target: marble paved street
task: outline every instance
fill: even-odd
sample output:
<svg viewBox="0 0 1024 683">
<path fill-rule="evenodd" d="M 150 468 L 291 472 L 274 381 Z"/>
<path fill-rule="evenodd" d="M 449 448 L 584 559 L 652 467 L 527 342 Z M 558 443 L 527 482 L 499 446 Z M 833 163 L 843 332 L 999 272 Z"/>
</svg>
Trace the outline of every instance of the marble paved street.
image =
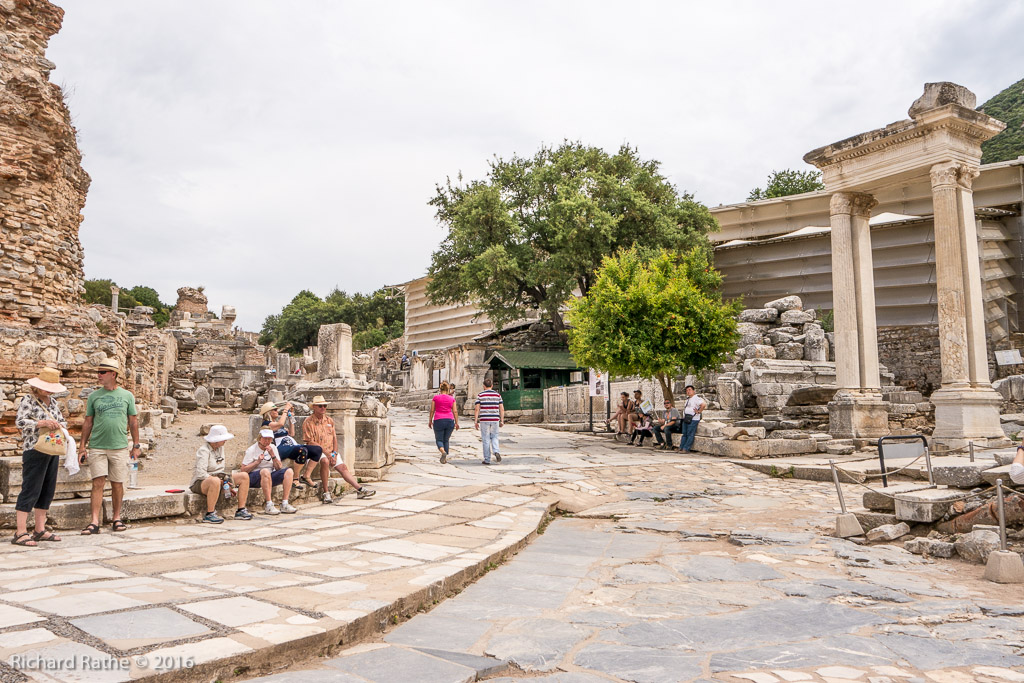
<svg viewBox="0 0 1024 683">
<path fill-rule="evenodd" d="M 1024 587 L 998 586 L 981 580 L 982 567 L 951 560 L 928 561 L 889 544 L 866 547 L 829 537 L 837 506 L 829 484 L 771 479 L 713 458 L 654 456 L 652 466 L 646 452 L 572 435 L 526 437 L 515 431 L 516 446 L 535 439 L 565 441 L 588 453 L 611 451 L 636 453 L 643 463 L 585 471 L 587 478 L 564 484 L 619 498 L 554 522 L 524 550 L 453 598 L 391 630 L 381 638 L 293 670 L 258 679 L 261 683 L 330 680 L 357 681 L 545 681 L 553 683 L 715 681 L 862 681 L 866 683 L 933 681 L 940 683 L 1024 681 Z M 544 449 L 555 462 L 568 456 Z"/>
<path fill-rule="evenodd" d="M 538 679 L 551 681 L 844 680 L 1024 681 L 1023 589 L 981 582 L 982 567 L 949 560 L 932 562 L 890 546 L 861 547 L 829 537 L 838 505 L 828 483 L 778 480 L 721 460 L 631 448 L 605 439 L 513 425 L 504 431 L 502 464 L 485 467 L 480 462 L 478 434 L 469 429 L 456 432 L 453 464 L 440 465 L 424 413 L 393 409 L 394 443 L 399 461 L 368 501 L 346 497 L 334 506 L 305 505 L 298 514 L 207 526 L 183 519 L 92 537 L 66 535 L 63 543 L 36 549 L 6 547 L 0 561 L 0 679 L 117 681 L 163 674 L 176 680 L 231 680 L 265 674 L 279 681 L 446 681 Z M 555 502 L 576 516 L 556 519 L 527 544 Z"/>
</svg>

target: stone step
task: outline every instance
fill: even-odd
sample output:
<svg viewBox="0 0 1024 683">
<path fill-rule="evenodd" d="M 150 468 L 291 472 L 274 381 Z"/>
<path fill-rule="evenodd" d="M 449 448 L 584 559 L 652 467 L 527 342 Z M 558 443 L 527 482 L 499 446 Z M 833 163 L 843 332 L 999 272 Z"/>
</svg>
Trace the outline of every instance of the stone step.
<svg viewBox="0 0 1024 683">
<path fill-rule="evenodd" d="M 199 515 L 206 510 L 205 496 L 186 491 L 182 493 L 168 493 L 164 487 L 150 486 L 137 489 L 126 489 L 122 517 L 127 523 L 186 515 Z M 54 500 L 48 514 L 48 525 L 58 529 L 81 529 L 90 522 L 90 501 L 86 497 L 69 500 Z M 313 489 L 308 488 L 302 491 L 293 489 L 289 500 L 293 505 L 319 503 L 319 488 Z M 15 512 L 13 504 L 0 505 L 0 527 L 15 528 Z M 262 509 L 265 502 L 261 489 L 250 489 L 247 505 L 250 509 Z M 226 502 L 221 496 L 218 500 L 217 508 L 222 514 L 232 514 L 238 503 L 234 498 Z M 339 478 L 332 478 L 330 483 L 335 500 L 342 495 L 343 481 Z M 112 508 L 108 493 L 104 501 L 104 525 L 112 521 Z M 280 504 L 282 490 L 280 486 L 273 488 L 274 500 Z"/>
<path fill-rule="evenodd" d="M 700 453 L 723 457 L 746 459 L 754 459 L 780 457 L 817 452 L 818 442 L 813 439 L 771 439 L 744 441 L 696 436 L 694 444 L 694 450 Z"/>
</svg>

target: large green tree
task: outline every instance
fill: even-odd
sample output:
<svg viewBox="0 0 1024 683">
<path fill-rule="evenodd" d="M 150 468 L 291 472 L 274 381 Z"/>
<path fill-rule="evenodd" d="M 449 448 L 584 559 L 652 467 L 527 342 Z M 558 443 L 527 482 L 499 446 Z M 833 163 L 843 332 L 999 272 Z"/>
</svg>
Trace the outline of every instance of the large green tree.
<svg viewBox="0 0 1024 683">
<path fill-rule="evenodd" d="M 682 254 L 663 251 L 646 261 L 636 248 L 605 259 L 587 296 L 571 302 L 568 317 L 572 327 L 568 331 L 570 350 L 578 365 L 601 369 L 616 375 L 634 375 L 657 378 L 666 397 L 672 398 L 672 377 L 679 371 L 696 372 L 718 366 L 737 343 L 737 316 L 742 306 L 740 301 L 723 301 L 720 292 L 721 276 L 710 264 L 708 249 L 696 248 Z"/>
<path fill-rule="evenodd" d="M 280 313 L 265 318 L 260 337 L 260 343 L 273 345 L 285 351 L 296 354 L 301 353 L 303 348 L 316 344 L 320 326 L 324 324 L 346 323 L 353 327 L 353 346 L 355 350 L 362 350 L 401 336 L 404 330 L 404 297 L 382 289 L 369 294 L 356 293 L 352 296 L 335 288 L 324 300 L 308 290 L 300 291 Z"/>
<path fill-rule="evenodd" d="M 433 255 L 427 292 L 432 302 L 440 304 L 473 301 L 498 326 L 523 317 L 533 308 L 542 311 L 559 331 L 565 329 L 561 310 L 574 293 L 588 294 L 603 256 L 634 246 L 650 254 L 661 248 L 684 250 L 704 243 L 706 234 L 718 227 L 707 208 L 678 190 L 660 173 L 658 161 L 641 159 L 634 147 L 624 146 L 614 155 L 578 142 L 566 142 L 556 148 L 542 147 L 532 158 L 493 159 L 486 180 L 446 182 L 430 202 L 447 234 Z"/>
<path fill-rule="evenodd" d="M 753 189 L 746 201 L 754 201 L 816 191 L 825 189 L 822 180 L 822 175 L 820 171 L 802 171 L 786 169 L 779 171 L 772 171 L 763 190 L 759 187 Z"/>
</svg>

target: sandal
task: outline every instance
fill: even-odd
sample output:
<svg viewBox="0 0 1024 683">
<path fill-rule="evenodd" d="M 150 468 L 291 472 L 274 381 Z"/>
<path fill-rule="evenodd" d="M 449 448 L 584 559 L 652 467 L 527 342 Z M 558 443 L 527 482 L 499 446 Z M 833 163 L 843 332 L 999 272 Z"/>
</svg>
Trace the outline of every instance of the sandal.
<svg viewBox="0 0 1024 683">
<path fill-rule="evenodd" d="M 19 534 L 15 534 L 11 542 L 12 544 L 20 546 L 31 547 L 37 547 L 35 541 L 31 538 L 32 534 L 26 532 Z"/>
<path fill-rule="evenodd" d="M 302 476 L 304 477 L 300 477 L 300 482 L 306 486 L 312 489 L 316 489 L 318 485 L 306 476 Z"/>
<path fill-rule="evenodd" d="M 306 489 L 306 485 L 302 482 L 301 478 L 293 482 L 293 488 L 298 491 L 303 491 Z"/>
<path fill-rule="evenodd" d="M 90 523 L 81 531 L 81 535 L 92 535 L 102 533 L 98 525 L 94 523 Z"/>
<path fill-rule="evenodd" d="M 34 541 L 38 542 L 40 541 L 59 542 L 63 539 L 55 534 L 49 531 L 45 530 L 41 532 L 34 532 L 32 536 Z"/>
<path fill-rule="evenodd" d="M 111 525 L 114 532 L 119 532 L 127 530 L 127 526 L 121 519 L 117 519 L 112 521 Z"/>
</svg>

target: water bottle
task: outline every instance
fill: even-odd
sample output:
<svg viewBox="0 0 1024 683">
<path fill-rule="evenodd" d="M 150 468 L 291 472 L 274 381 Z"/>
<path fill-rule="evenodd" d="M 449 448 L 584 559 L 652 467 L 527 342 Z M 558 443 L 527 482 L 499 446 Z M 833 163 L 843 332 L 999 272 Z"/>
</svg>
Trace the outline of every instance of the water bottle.
<svg viewBox="0 0 1024 683">
<path fill-rule="evenodd" d="M 231 486 L 229 482 L 225 481 L 223 484 L 223 496 L 225 500 L 231 499 L 233 494 Z"/>
<path fill-rule="evenodd" d="M 129 488 L 138 488 L 137 484 L 138 474 L 138 462 L 137 458 L 130 458 L 129 473 Z"/>
</svg>

